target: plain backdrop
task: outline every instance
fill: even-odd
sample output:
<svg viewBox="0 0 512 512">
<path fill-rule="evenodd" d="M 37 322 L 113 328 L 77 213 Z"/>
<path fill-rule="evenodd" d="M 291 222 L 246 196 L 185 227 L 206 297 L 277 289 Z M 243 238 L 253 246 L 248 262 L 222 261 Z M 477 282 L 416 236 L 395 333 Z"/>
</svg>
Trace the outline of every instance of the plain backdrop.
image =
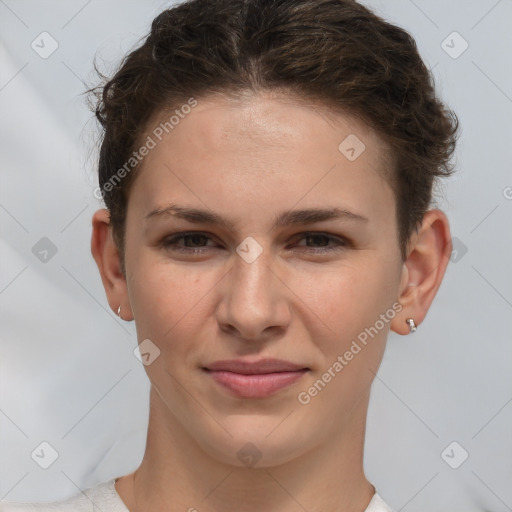
<svg viewBox="0 0 512 512">
<path fill-rule="evenodd" d="M 84 102 L 82 82 L 94 83 L 93 55 L 108 74 L 147 31 L 154 16 L 171 3 L 155 1 L 71 0 L 67 1 L 1 0 L 0 97 L 1 172 L 0 201 L 1 244 L 0 277 L 0 499 L 15 501 L 48 501 L 68 497 L 103 480 L 129 473 L 138 466 L 144 451 L 147 422 L 149 385 L 143 367 L 133 353 L 137 345 L 133 323 L 121 322 L 110 309 L 90 250 L 91 216 L 102 205 L 94 196 L 97 128 Z M 512 167 L 512 118 L 511 41 L 512 0 L 369 0 L 364 2 L 385 18 L 407 29 L 415 38 L 424 60 L 432 70 L 440 96 L 459 116 L 463 130 L 455 159 L 458 172 L 438 190 L 436 205 L 444 209 L 450 220 L 455 249 L 445 279 L 424 323 L 412 337 L 390 334 L 383 363 L 373 386 L 368 422 L 365 462 L 366 473 L 384 499 L 398 511 L 463 512 L 512 510 L 512 327 Z M 45 470 L 37 453 L 58 458 Z"/>
</svg>

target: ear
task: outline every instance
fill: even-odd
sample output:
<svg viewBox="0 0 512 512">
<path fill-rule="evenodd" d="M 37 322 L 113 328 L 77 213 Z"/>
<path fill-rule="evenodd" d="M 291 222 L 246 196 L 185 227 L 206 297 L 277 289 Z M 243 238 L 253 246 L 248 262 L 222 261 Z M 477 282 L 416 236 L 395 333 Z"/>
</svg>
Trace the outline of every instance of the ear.
<svg viewBox="0 0 512 512">
<path fill-rule="evenodd" d="M 109 213 L 107 209 L 100 209 L 94 213 L 92 221 L 91 252 L 98 267 L 110 307 L 116 314 L 120 305 L 121 307 L 121 316 L 123 320 L 133 320 L 133 314 L 130 305 L 127 290 L 126 279 L 121 269 L 120 258 L 118 250 L 113 239 Z"/>
<path fill-rule="evenodd" d="M 410 333 L 409 325 L 405 322 L 407 318 L 413 318 L 417 326 L 422 323 L 435 296 L 440 286 L 451 255 L 452 247 L 450 231 L 448 219 L 442 211 L 435 209 L 425 213 L 421 227 L 411 238 L 408 248 L 408 256 L 403 264 L 401 281 L 398 300 L 404 308 L 391 322 L 391 329 L 398 334 L 405 335 Z"/>
</svg>

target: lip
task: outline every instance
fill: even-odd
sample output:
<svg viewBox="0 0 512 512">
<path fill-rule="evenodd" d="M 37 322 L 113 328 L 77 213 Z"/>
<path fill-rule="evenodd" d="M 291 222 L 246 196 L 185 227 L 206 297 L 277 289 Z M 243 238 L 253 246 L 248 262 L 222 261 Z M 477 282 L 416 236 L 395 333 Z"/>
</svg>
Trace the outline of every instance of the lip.
<svg viewBox="0 0 512 512">
<path fill-rule="evenodd" d="M 225 360 L 215 362 L 202 369 L 216 382 L 237 396 L 247 398 L 262 398 L 273 394 L 299 380 L 310 369 L 301 365 L 278 359 L 263 359 L 252 362 L 241 360 Z"/>
</svg>

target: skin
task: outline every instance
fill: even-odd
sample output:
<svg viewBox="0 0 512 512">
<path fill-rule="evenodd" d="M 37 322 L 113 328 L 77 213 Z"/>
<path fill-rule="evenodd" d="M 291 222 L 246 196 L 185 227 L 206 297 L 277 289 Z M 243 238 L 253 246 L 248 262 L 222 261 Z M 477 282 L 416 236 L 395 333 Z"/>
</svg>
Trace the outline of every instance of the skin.
<svg viewBox="0 0 512 512">
<path fill-rule="evenodd" d="M 410 334 L 406 318 L 414 318 L 417 325 L 422 323 L 442 280 L 451 250 L 449 223 L 443 211 L 428 210 L 419 229 L 411 238 L 404 263 L 400 257 L 393 190 L 383 176 L 390 155 L 380 137 L 361 121 L 347 115 L 335 114 L 294 97 L 259 93 L 236 100 L 218 96 L 198 99 L 198 105 L 146 156 L 129 196 L 126 237 L 126 276 L 121 272 L 119 252 L 113 241 L 107 210 L 101 209 L 94 214 L 91 246 L 111 308 L 127 321 L 135 320 L 138 340 L 150 339 L 161 353 L 145 370 L 151 382 L 149 426 L 145 456 L 138 470 L 117 480 L 115 489 L 131 511 L 196 510 L 201 512 L 226 511 L 364 511 L 376 491 L 363 472 L 363 446 L 370 387 L 382 359 L 389 329 L 401 335 Z M 266 398 L 238 398 L 229 393 L 200 368 L 216 360 L 242 358 L 256 360 L 266 357 L 284 359 L 310 368 L 297 382 Z M 402 308 L 307 405 L 299 403 L 297 394 L 311 387 L 364 330 L 395 304 Z M 367 221 L 340 219 L 273 228 L 275 217 L 283 211 L 337 206 L 366 217 Z M 166 215 L 146 220 L 147 213 L 172 203 L 216 212 L 233 224 L 229 227 L 191 222 Z M 160 243 L 171 235 L 196 230 L 209 236 L 182 240 L 179 246 L 202 251 L 198 254 L 181 253 Z M 349 161 L 337 147 L 349 134 L 355 134 L 367 147 L 355 161 Z M 253 237 L 263 249 L 259 257 L 249 264 L 235 250 L 246 237 Z M 250 468 L 236 455 L 250 441 L 262 458 Z M 345 238 L 350 244 L 340 247 L 322 237 L 304 237 L 305 231 Z"/>
</svg>

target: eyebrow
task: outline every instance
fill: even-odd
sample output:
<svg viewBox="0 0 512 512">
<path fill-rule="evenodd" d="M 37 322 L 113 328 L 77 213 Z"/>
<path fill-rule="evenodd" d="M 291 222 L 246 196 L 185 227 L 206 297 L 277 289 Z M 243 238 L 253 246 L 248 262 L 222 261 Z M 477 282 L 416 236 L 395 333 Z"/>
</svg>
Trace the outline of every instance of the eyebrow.
<svg viewBox="0 0 512 512">
<path fill-rule="evenodd" d="M 313 208 L 297 210 L 288 210 L 281 213 L 276 217 L 273 229 L 290 225 L 299 225 L 331 220 L 345 220 L 363 222 L 369 222 L 368 218 L 356 213 L 343 208 L 335 207 L 330 208 Z M 145 216 L 148 223 L 151 219 L 164 217 L 169 215 L 175 217 L 194 223 L 202 223 L 222 226 L 234 231 L 234 227 L 231 222 L 219 215 L 211 211 L 202 209 L 179 206 L 174 203 L 165 207 L 155 209 Z"/>
</svg>

